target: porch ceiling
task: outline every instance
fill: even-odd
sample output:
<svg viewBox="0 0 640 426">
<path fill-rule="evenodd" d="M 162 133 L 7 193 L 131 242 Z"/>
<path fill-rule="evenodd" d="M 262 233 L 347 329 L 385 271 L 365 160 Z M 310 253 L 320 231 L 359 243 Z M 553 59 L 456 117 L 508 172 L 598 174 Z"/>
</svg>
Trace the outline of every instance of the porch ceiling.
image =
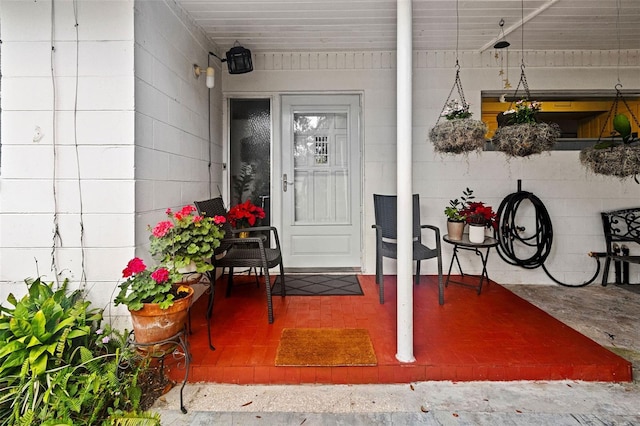
<svg viewBox="0 0 640 426">
<path fill-rule="evenodd" d="M 396 34 L 396 0 L 176 0 L 224 53 L 236 40 L 254 52 L 395 50 Z M 524 49 L 529 50 L 595 50 L 640 49 L 640 0 L 524 0 Z M 482 51 L 492 47 L 499 34 L 499 22 L 502 17 L 505 21 L 504 30 L 512 49 L 521 49 L 521 0 L 459 0 L 459 50 Z M 415 50 L 456 50 L 456 0 L 413 0 L 413 41 Z"/>
</svg>

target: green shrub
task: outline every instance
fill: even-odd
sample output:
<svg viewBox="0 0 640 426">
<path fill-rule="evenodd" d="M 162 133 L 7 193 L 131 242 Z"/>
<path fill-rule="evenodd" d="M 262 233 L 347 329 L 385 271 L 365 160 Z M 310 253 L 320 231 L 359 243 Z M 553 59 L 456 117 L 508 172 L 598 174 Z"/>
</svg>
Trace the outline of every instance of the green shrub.
<svg viewBox="0 0 640 426">
<path fill-rule="evenodd" d="M 127 333 L 120 333 L 107 326 L 102 328 L 102 310 L 90 308 L 90 302 L 84 300 L 81 290 L 69 291 L 67 280 L 56 290 L 53 284 L 45 284 L 38 279 L 26 282 L 29 292 L 19 301 L 11 293 L 7 299 L 13 308 L 0 305 L 0 425 L 75 425 L 101 425 L 110 415 L 138 410 L 142 391 L 137 384 L 139 369 L 131 360 L 132 355 L 127 344 Z"/>
</svg>

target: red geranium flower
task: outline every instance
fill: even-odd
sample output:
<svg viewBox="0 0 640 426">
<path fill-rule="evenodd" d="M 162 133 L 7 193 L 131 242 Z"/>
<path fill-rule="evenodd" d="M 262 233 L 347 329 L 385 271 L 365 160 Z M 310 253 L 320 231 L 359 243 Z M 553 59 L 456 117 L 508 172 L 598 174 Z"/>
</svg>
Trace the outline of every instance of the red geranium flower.
<svg viewBox="0 0 640 426">
<path fill-rule="evenodd" d="M 168 231 L 174 227 L 173 223 L 170 221 L 161 221 L 153 228 L 152 233 L 154 236 L 158 238 L 163 237 L 168 233 Z"/>
<path fill-rule="evenodd" d="M 169 278 L 169 270 L 165 268 L 159 268 L 151 274 L 151 276 L 156 282 L 160 284 L 166 282 Z"/>
<path fill-rule="evenodd" d="M 146 265 L 144 263 L 142 259 L 136 257 L 132 259 L 128 262 L 127 267 L 123 271 L 123 277 L 126 278 L 131 276 L 142 272 L 146 269 Z"/>
</svg>

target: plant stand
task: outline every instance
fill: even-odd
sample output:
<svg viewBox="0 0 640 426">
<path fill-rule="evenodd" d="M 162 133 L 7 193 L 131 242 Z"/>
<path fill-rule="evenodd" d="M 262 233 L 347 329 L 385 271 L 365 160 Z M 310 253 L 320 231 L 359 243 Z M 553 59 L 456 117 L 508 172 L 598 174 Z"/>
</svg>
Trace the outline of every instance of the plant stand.
<svg viewBox="0 0 640 426">
<path fill-rule="evenodd" d="M 484 281 L 489 282 L 489 279 L 486 267 L 490 250 L 493 247 L 498 247 L 499 241 L 491 237 L 486 237 L 483 243 L 473 243 L 469 241 L 468 234 L 464 234 L 462 240 L 458 241 L 449 239 L 447 234 L 442 237 L 444 241 L 454 246 L 453 253 L 445 284 L 446 288 L 450 282 L 456 284 L 476 289 L 478 295 L 480 295 Z M 472 251 L 481 258 L 482 264 L 482 271 L 480 275 L 466 275 L 479 277 L 478 285 L 474 285 L 464 282 L 451 280 L 450 277 L 454 262 L 457 263 L 458 268 L 462 277 L 465 276 L 461 268 L 458 256 L 458 250 L 463 250 Z M 484 254 L 481 249 L 486 249 Z"/>
<path fill-rule="evenodd" d="M 186 337 L 186 330 L 184 329 L 175 335 L 161 341 L 145 343 L 140 343 L 135 340 L 135 333 L 132 331 L 129 337 L 128 344 L 138 350 L 135 351 L 141 359 L 150 358 L 157 358 L 160 362 L 160 375 L 164 380 L 164 362 L 166 356 L 171 355 L 175 359 L 179 361 L 184 359 L 185 371 L 185 375 L 180 390 L 180 409 L 183 414 L 188 413 L 183 403 L 183 391 L 188 378 L 191 356 L 188 343 Z M 172 348 L 167 351 L 167 347 Z M 178 366 L 181 364 L 178 361 Z"/>
</svg>

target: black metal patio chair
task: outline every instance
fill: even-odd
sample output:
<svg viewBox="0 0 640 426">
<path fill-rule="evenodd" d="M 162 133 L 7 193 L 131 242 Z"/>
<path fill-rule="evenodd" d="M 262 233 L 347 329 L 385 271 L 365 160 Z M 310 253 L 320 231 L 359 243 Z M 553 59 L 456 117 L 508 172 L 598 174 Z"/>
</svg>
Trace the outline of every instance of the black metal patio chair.
<svg viewBox="0 0 640 426">
<path fill-rule="evenodd" d="M 223 226 L 225 235 L 211 260 L 214 268 L 228 268 L 228 282 L 226 296 L 230 296 L 233 285 L 233 274 L 234 268 L 260 268 L 264 272 L 268 313 L 268 322 L 273 324 L 272 291 L 273 286 L 270 281 L 269 269 L 279 266 L 281 290 L 281 296 L 286 296 L 284 270 L 277 228 L 270 226 L 261 226 L 241 229 L 255 235 L 247 238 L 239 238 L 235 235 L 241 231 L 233 229 L 227 221 Z M 227 211 L 221 196 L 209 200 L 193 202 L 201 215 L 209 216 L 227 216 Z M 211 298 L 207 313 L 207 319 L 210 320 L 213 300 Z M 212 284 L 215 280 L 215 269 L 207 275 Z M 268 233 L 269 237 L 265 238 L 263 233 Z"/>
<path fill-rule="evenodd" d="M 383 257 L 397 259 L 397 196 L 374 194 L 374 202 L 375 224 L 371 226 L 376 230 L 376 282 L 379 287 L 379 294 L 380 304 L 384 303 Z M 420 271 L 421 261 L 436 258 L 438 263 L 438 288 L 440 305 L 444 305 L 444 290 L 442 274 L 442 262 L 440 232 L 438 227 L 430 225 L 420 225 L 420 210 L 419 195 L 413 194 L 413 258 L 416 262 L 415 284 L 418 285 L 420 281 Z M 435 232 L 435 248 L 430 248 L 422 244 L 422 229 L 429 229 Z"/>
</svg>

